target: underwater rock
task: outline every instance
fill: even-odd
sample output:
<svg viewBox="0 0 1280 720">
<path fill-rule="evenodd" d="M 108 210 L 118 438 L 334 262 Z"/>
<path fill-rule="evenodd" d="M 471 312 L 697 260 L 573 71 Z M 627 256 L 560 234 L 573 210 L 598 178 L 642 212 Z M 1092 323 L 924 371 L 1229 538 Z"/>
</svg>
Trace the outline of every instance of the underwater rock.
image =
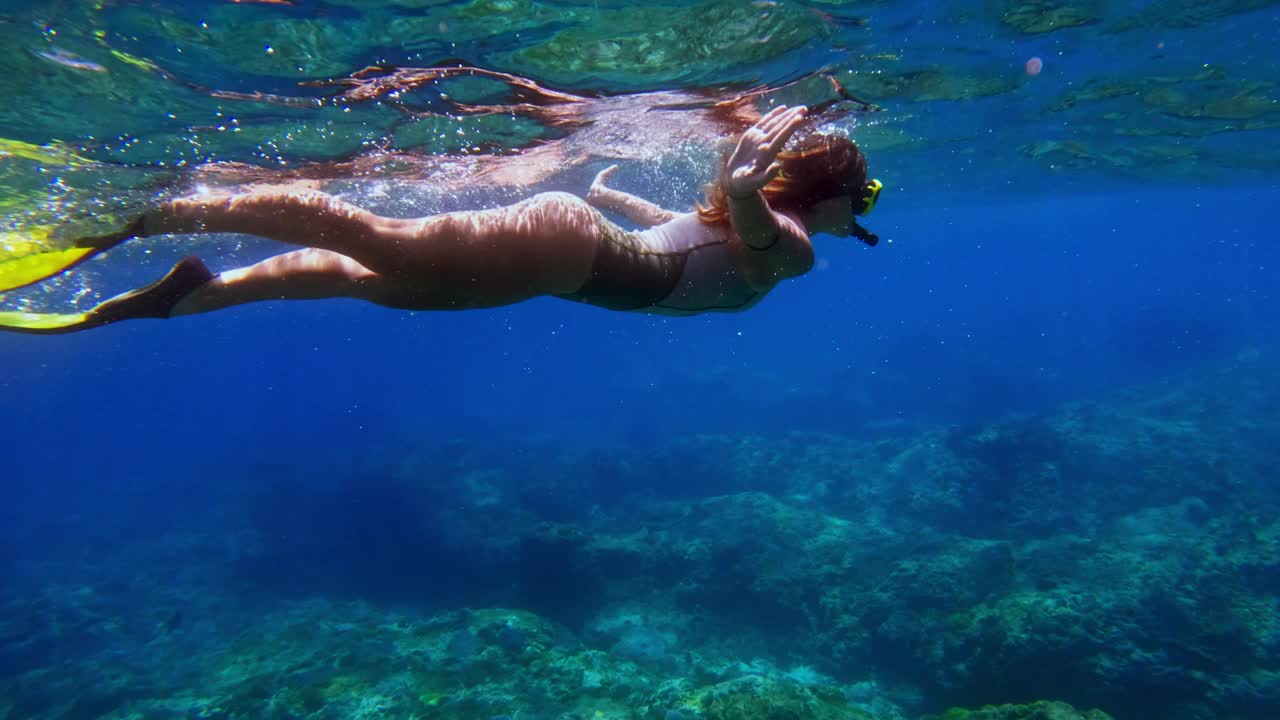
<svg viewBox="0 0 1280 720">
<path fill-rule="evenodd" d="M 1143 6 L 1141 10 L 1120 20 L 1108 29 L 1112 32 L 1123 32 L 1156 28 L 1171 28 L 1186 29 L 1195 28 L 1227 17 L 1256 11 L 1274 5 L 1271 0 L 1158 0 Z"/>
<path fill-rule="evenodd" d="M 1002 595 L 1010 590 L 1015 580 L 1015 560 L 1012 547 L 1008 542 L 949 537 L 930 544 L 919 544 L 914 547 L 912 556 L 892 562 L 892 569 L 879 590 L 885 604 L 901 609 L 918 611 L 967 607 L 994 596 Z"/>
<path fill-rule="evenodd" d="M 1031 704 L 989 706 L 976 710 L 953 709 L 941 715 L 932 717 L 926 720 L 1112 720 L 1111 716 L 1100 710 L 1079 711 L 1064 703 L 1047 701 L 1039 701 Z"/>
<path fill-rule="evenodd" d="M 874 641 L 883 661 L 914 675 L 933 692 L 964 705 L 985 687 L 1017 687 L 1021 694 L 1049 696 L 1070 692 L 1117 713 L 1139 713 L 1159 696 L 1161 708 L 1203 703 L 1223 684 L 1236 685 L 1242 675 L 1274 664 L 1271 638 L 1280 627 L 1280 615 L 1234 565 L 1223 566 L 1205 549 L 1224 528 L 1192 531 L 1202 503 L 1192 500 L 1158 512 L 1141 513 L 1106 542 L 1064 537 L 1024 545 L 1018 552 L 1019 585 L 954 614 L 895 610 L 877 629 Z M 1102 690 L 1108 687 L 1125 688 L 1117 694 Z M 1254 546 L 1263 553 L 1270 543 Z"/>
<path fill-rule="evenodd" d="M 672 663 L 671 642 L 666 636 L 644 628 L 636 628 L 624 634 L 610 649 L 610 654 L 623 659 L 632 660 L 640 663 L 654 665 L 668 665 Z"/>
<path fill-rule="evenodd" d="M 1280 491 L 1265 480 L 1280 463 L 1280 368 L 1253 349 L 1222 365 L 1062 407 L 1051 413 L 873 439 L 795 432 L 764 439 L 733 435 L 686 438 L 678 447 L 691 458 L 702 448 L 727 474 L 700 487 L 721 490 L 736 478 L 764 490 L 669 500 L 612 496 L 578 521 L 541 523 L 481 501 L 493 491 L 508 500 L 531 477 L 528 469 L 488 473 L 478 493 L 475 462 L 431 462 L 431 482 L 358 491 L 378 508 L 474 502 L 459 539 L 523 550 L 521 557 L 470 556 L 482 587 L 542 593 L 540 608 L 394 613 L 368 603 L 292 597 L 266 613 L 256 604 L 225 603 L 226 567 L 216 562 L 207 589 L 173 588 L 173 562 L 113 556 L 120 568 L 158 568 L 155 578 L 84 584 L 5 604 L 0 615 L 0 667 L 49 677 L 13 694 L 16 716 L 39 717 L 80 696 L 84 712 L 101 714 L 104 698 L 115 698 L 125 712 L 150 717 L 179 704 L 185 717 L 339 718 L 405 716 L 450 720 L 502 717 L 651 720 L 747 717 L 772 703 L 778 717 L 849 718 L 886 695 L 928 698 L 942 707 L 1056 697 L 1128 717 L 1230 717 L 1269 720 L 1280 694 Z M 942 718 L 1104 718 L 1048 702 L 947 713 Z M 260 510 L 299 512 L 288 504 L 319 485 L 309 478 Z M 465 586 L 467 577 L 432 563 L 392 564 Z M 177 606 L 187 618 L 173 635 L 155 634 L 155 619 Z M 556 455 L 545 475 L 575 474 L 583 458 Z M 617 466 L 642 477 L 654 466 L 617 449 Z M 341 494 L 311 509 L 327 521 L 349 506 Z M 296 561 L 321 572 L 340 566 L 311 554 Z M 871 671 L 896 683 L 889 691 L 866 679 Z M 246 533 L 266 519 L 239 512 Z M 139 610 L 141 598 L 182 592 Z M 141 689 L 124 697 L 112 693 L 121 681 Z M 574 487 L 580 498 L 595 497 L 588 483 Z M 417 510 L 384 524 L 424 519 Z M 132 662 L 163 664 L 159 675 Z M 239 498 L 243 511 L 265 500 Z M 195 637 L 207 651 L 190 655 Z"/>
<path fill-rule="evenodd" d="M 680 653 L 681 646 L 680 637 L 689 630 L 690 615 L 670 607 L 651 602 L 625 604 L 604 609 L 591 618 L 586 631 L 586 640 L 597 647 L 609 647 L 612 655 L 642 663 L 673 668 L 683 668 L 686 664 Z"/>
<path fill-rule="evenodd" d="M 602 604 L 672 602 L 664 617 L 694 617 L 698 608 L 717 607 L 716 619 L 682 627 L 677 636 L 682 653 L 716 647 L 720 628 L 733 628 L 734 651 L 783 643 L 792 652 L 833 660 L 821 673 L 867 664 L 895 673 L 960 706 L 994 700 L 991 688 L 1017 688 L 1024 697 L 1061 697 L 1069 688 L 1094 705 L 1119 713 L 1134 694 L 1162 698 L 1165 707 L 1205 701 L 1206 697 L 1269 697 L 1267 686 L 1244 681 L 1276 663 L 1280 618 L 1271 600 L 1280 587 L 1280 524 L 1261 510 L 1277 502 L 1260 496 L 1243 515 L 1234 476 L 1260 476 L 1277 453 L 1215 457 L 1240 432 L 1280 436 L 1280 425 L 1248 429 L 1277 392 L 1233 368 L 1067 406 L 1050 415 L 1023 417 L 860 444 L 832 436 L 793 434 L 764 443 L 710 436 L 686 441 L 681 453 L 717 457 L 722 471 L 769 490 L 648 504 L 639 515 L 587 530 L 568 526 L 554 532 L 576 587 Z M 616 629 L 607 636 L 611 647 L 624 636 Z"/>
<path fill-rule="evenodd" d="M 1226 120 L 1247 120 L 1273 114 L 1280 113 L 1280 108 L 1271 96 L 1272 88 L 1259 83 L 1237 82 L 1225 92 L 1219 90 L 1216 97 L 1205 97 L 1203 93 L 1192 94 L 1172 88 L 1157 88 L 1143 94 L 1142 98 L 1145 104 L 1175 117 Z"/>
<path fill-rule="evenodd" d="M 692 690 L 681 697 L 671 699 L 678 716 L 692 720 L 873 720 L 872 716 L 849 706 L 838 691 L 831 689 L 812 688 L 776 679 L 751 675 Z"/>
<path fill-rule="evenodd" d="M 607 26 L 565 28 L 546 40 L 515 51 L 499 61 L 506 66 L 521 68 L 543 77 L 564 82 L 586 77 L 606 76 L 633 82 L 639 77 L 653 82 L 689 81 L 697 77 L 720 76 L 733 68 L 751 65 L 783 55 L 825 35 L 828 26 L 815 14 L 780 4 L 762 10 L 748 4 L 706 0 L 686 7 L 676 6 L 653 7 L 629 6 L 611 15 Z"/>
<path fill-rule="evenodd" d="M 1212 172 L 1226 178 L 1230 174 L 1228 167 L 1250 167 L 1254 160 L 1242 157 L 1220 165 L 1216 172 L 1204 163 L 1207 147 L 1202 143 L 1177 142 L 1177 138 L 1201 138 L 1248 130 L 1280 126 L 1280 105 L 1274 102 L 1274 82 L 1237 76 L 1241 71 L 1207 64 L 1193 72 L 1177 75 L 1154 75 L 1116 79 L 1093 79 L 1077 89 L 1068 90 L 1044 108 L 1050 113 L 1081 111 L 1086 104 L 1094 104 L 1088 130 L 1078 122 L 1069 137 L 1038 140 L 1020 147 L 1023 154 L 1057 173 L 1091 169 L 1120 170 L 1140 176 L 1156 168 L 1165 168 L 1166 176 L 1175 175 L 1188 178 Z M 1145 142 L 1113 143 L 1103 136 L 1147 138 Z"/>
<path fill-rule="evenodd" d="M 1066 28 L 1077 27 L 1098 22 L 1098 18 L 1082 7 L 1058 4 L 1047 0 L 1022 0 L 1010 4 L 1001 16 L 1002 22 L 1024 34 L 1043 34 Z"/>
<path fill-rule="evenodd" d="M 1018 84 L 1007 77 L 962 75 L 951 69 L 931 67 L 913 70 L 854 75 L 847 80 L 847 88 L 856 95 L 875 101 L 885 101 L 893 99 L 922 102 L 927 101 L 954 101 L 996 96 L 1012 92 L 1018 88 Z"/>
</svg>

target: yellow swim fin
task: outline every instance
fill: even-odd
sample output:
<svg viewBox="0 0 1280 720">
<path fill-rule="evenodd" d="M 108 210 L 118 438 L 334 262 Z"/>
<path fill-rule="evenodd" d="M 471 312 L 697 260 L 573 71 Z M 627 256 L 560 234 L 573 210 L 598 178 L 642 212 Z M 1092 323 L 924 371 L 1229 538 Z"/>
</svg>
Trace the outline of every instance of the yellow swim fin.
<svg viewBox="0 0 1280 720">
<path fill-rule="evenodd" d="M 101 235 L 78 238 L 68 247 L 58 247 L 61 243 L 52 240 L 54 226 L 31 226 L 20 232 L 0 232 L 0 293 L 6 292 L 40 282 L 63 272 L 99 253 L 112 248 L 127 240 L 138 236 L 141 231 L 141 219 L 136 219 L 122 230 Z"/>
<path fill-rule="evenodd" d="M 7 331 L 40 334 L 56 334 L 80 331 L 125 320 L 145 318 L 168 318 L 178 303 L 189 294 L 212 279 L 214 275 L 199 258 L 193 256 L 181 260 L 162 278 L 144 287 L 118 295 L 99 304 L 87 312 L 67 314 L 0 311 L 0 331 Z"/>
<path fill-rule="evenodd" d="M 63 249 L 21 255 L 14 257 L 5 257 L 0 254 L 0 293 L 6 292 L 42 281 L 60 273 L 83 261 L 100 250 L 95 248 L 85 247 L 71 247 Z"/>
<path fill-rule="evenodd" d="M 89 313 L 64 314 L 42 313 L 31 313 L 11 311 L 0 312 L 0 330 L 44 334 L 53 334 L 74 331 L 89 322 Z"/>
</svg>

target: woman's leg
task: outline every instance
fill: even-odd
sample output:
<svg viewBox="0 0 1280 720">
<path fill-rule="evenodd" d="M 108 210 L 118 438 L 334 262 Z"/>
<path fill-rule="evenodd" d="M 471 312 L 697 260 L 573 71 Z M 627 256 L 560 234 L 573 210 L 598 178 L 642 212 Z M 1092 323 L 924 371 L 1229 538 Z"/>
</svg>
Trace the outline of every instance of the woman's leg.
<svg viewBox="0 0 1280 720">
<path fill-rule="evenodd" d="M 60 315 L 0 311 L 0 330 L 35 332 L 71 332 L 127 319 L 198 313 L 259 300 L 355 297 L 393 307 L 409 309 L 464 309 L 505 305 L 544 295 L 565 295 L 579 290 L 591 275 L 597 247 L 622 231 L 579 198 L 563 193 L 544 193 L 511 206 L 489 210 L 451 213 L 406 221 L 378 216 L 321 193 L 254 193 L 235 196 L 196 196 L 170 201 L 117 234 L 85 239 L 81 246 L 100 252 L 133 237 L 167 233 L 224 232 L 253 234 L 310 248 L 274 257 L 255 265 L 213 276 L 196 257 L 187 259 L 154 284 L 106 301 L 87 313 Z M 29 275 L 50 276 L 43 270 Z"/>
<path fill-rule="evenodd" d="M 399 219 L 379 216 L 320 192 L 262 192 L 230 196 L 194 196 L 173 200 L 144 216 L 141 234 L 209 232 L 243 233 L 330 251 L 347 256 L 374 273 L 400 285 L 401 305 L 427 308 L 480 307 L 506 304 L 541 295 L 566 294 L 577 290 L 589 277 L 597 246 L 611 232 L 623 232 L 579 198 L 565 193 L 544 193 L 510 206 L 486 210 L 446 213 L 425 218 Z"/>
<path fill-rule="evenodd" d="M 125 320 L 148 318 L 162 319 L 182 315 L 203 313 L 252 302 L 350 297 L 402 309 L 456 309 L 504 304 L 497 301 L 460 303 L 456 298 L 379 275 L 352 259 L 334 252 L 313 248 L 307 248 L 272 257 L 253 265 L 216 274 L 211 273 L 199 258 L 189 257 L 180 262 L 164 277 L 147 286 L 110 298 L 84 313 L 50 314 L 0 311 L 0 331 L 51 334 L 76 332 Z"/>
<path fill-rule="evenodd" d="M 201 233 L 236 233 L 253 235 L 291 244 L 332 251 L 344 255 L 377 272 L 393 271 L 403 254 L 401 243 L 404 229 L 411 221 L 380 216 L 321 192 L 258 191 L 244 194 L 198 194 L 170 200 L 144 214 L 136 236 Z"/>
<path fill-rule="evenodd" d="M 385 293 L 385 284 L 377 274 L 350 258 L 330 251 L 309 248 L 271 257 L 253 265 L 222 272 L 184 297 L 173 307 L 171 316 L 203 313 L 237 305 L 261 301 L 315 299 L 346 297 L 363 299 L 378 302 Z"/>
</svg>

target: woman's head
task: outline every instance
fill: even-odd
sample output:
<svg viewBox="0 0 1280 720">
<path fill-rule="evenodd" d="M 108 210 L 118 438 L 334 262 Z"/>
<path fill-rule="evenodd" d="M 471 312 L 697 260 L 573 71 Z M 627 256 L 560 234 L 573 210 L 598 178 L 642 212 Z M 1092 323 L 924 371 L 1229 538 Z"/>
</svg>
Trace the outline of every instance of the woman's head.
<svg viewBox="0 0 1280 720">
<path fill-rule="evenodd" d="M 772 208 L 802 211 L 824 200 L 844 196 L 854 196 L 860 191 L 867 178 L 866 160 L 854 142 L 845 136 L 812 134 L 799 140 L 795 149 L 782 152 L 777 159 L 783 170 L 763 189 Z"/>
<path fill-rule="evenodd" d="M 862 214 L 867 210 L 864 200 L 868 187 L 866 160 L 854 142 L 845 136 L 814 133 L 797 140 L 795 148 L 777 155 L 782 171 L 761 190 L 772 209 L 803 215 L 815 210 L 826 218 L 836 205 L 843 207 L 843 198 L 849 198 L 848 209 L 845 213 L 851 222 L 853 213 Z M 699 205 L 698 212 L 705 223 L 728 222 L 728 200 L 722 180 L 709 188 L 706 206 Z"/>
</svg>

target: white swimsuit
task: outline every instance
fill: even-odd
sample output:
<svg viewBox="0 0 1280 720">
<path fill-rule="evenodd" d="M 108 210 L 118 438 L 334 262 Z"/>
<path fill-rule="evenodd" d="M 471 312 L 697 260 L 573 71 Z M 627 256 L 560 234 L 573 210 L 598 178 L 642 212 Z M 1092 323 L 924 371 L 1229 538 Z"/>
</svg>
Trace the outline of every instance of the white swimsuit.
<svg viewBox="0 0 1280 720">
<path fill-rule="evenodd" d="M 611 309 L 682 315 L 713 311 L 732 312 L 750 308 L 764 296 L 765 291 L 753 289 L 739 270 L 734 258 L 728 227 L 704 224 L 694 212 L 642 232 L 628 232 L 610 223 L 597 251 L 589 280 L 577 292 L 562 296 Z"/>
</svg>

